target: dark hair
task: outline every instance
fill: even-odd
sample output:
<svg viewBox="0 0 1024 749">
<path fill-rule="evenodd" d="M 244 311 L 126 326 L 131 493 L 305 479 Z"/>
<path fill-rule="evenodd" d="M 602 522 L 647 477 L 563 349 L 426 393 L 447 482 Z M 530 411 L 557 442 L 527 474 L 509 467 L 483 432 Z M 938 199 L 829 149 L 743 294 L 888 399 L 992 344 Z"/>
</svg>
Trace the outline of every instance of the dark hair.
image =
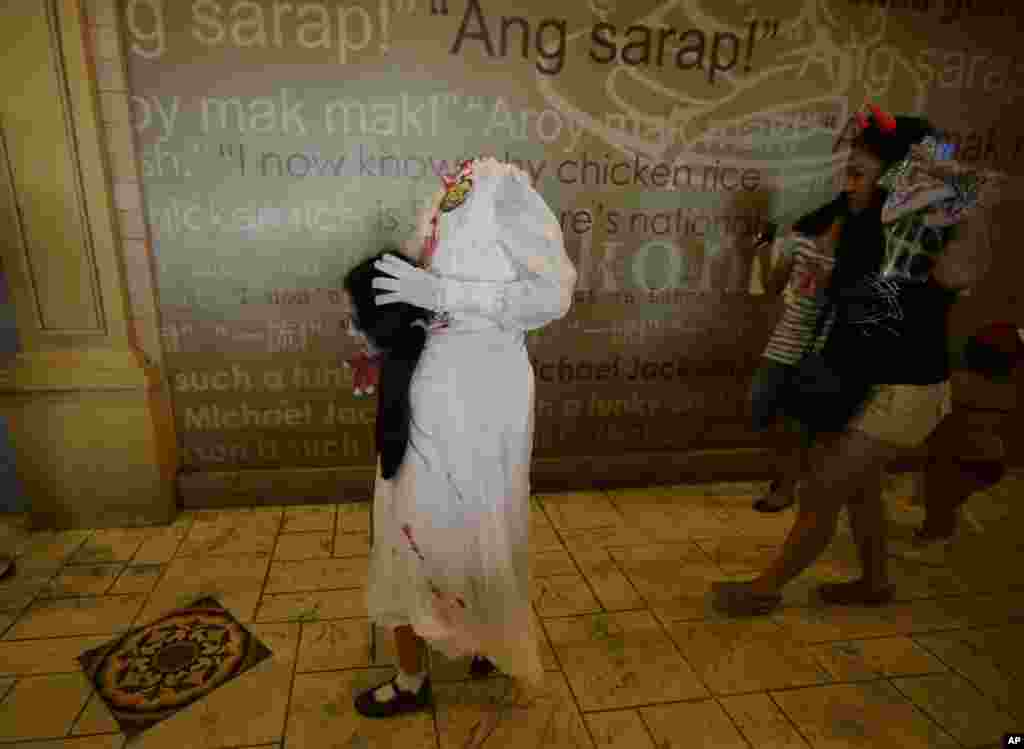
<svg viewBox="0 0 1024 749">
<path fill-rule="evenodd" d="M 388 255 L 393 255 L 411 264 L 417 265 L 394 250 L 385 250 L 359 263 L 346 274 L 343 284 L 350 296 L 354 307 L 355 324 L 377 348 L 386 352 L 380 371 L 375 437 L 382 478 L 391 479 L 396 475 L 403 461 L 409 440 L 411 412 L 409 389 L 420 356 L 425 345 L 427 333 L 425 327 L 413 323 L 429 320 L 431 314 L 427 310 L 402 302 L 378 306 L 375 299 L 380 292 L 372 287 L 373 278 L 386 275 L 374 268 L 376 261 Z"/>
<path fill-rule="evenodd" d="M 352 300 L 355 326 L 379 349 L 390 350 L 411 340 L 422 339 L 422 327 L 412 325 L 417 321 L 428 321 L 430 314 L 427 310 L 402 302 L 378 306 L 375 300 L 379 290 L 372 288 L 373 278 L 384 275 L 373 266 L 380 259 L 391 254 L 411 264 L 417 264 L 392 249 L 388 249 L 362 261 L 350 270 L 344 278 L 343 285 Z"/>
<path fill-rule="evenodd" d="M 911 146 L 931 135 L 935 135 L 936 131 L 929 121 L 923 118 L 911 116 L 895 116 L 896 128 L 892 131 L 884 131 L 872 118 L 869 125 L 854 137 L 850 147 L 864 149 L 880 160 L 884 170 L 903 160 L 909 154 Z"/>
</svg>

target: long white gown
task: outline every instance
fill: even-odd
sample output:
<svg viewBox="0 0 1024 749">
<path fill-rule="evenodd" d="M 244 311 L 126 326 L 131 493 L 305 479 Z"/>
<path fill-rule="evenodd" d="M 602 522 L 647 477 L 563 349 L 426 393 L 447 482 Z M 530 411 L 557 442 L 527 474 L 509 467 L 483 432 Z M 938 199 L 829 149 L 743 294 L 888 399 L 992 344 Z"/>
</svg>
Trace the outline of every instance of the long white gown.
<svg viewBox="0 0 1024 749">
<path fill-rule="evenodd" d="M 431 332 L 411 384 L 411 437 L 403 464 L 392 482 L 377 477 L 374 500 L 374 534 L 367 607 L 372 620 L 389 629 L 406 624 L 447 657 L 484 654 L 506 673 L 536 684 L 543 678 L 530 599 L 529 562 L 529 476 L 534 424 L 534 375 L 525 346 L 525 333 L 564 316 L 570 308 L 577 272 L 566 254 L 558 220 L 521 173 L 499 171 L 495 174 L 477 173 L 473 190 L 463 205 L 441 217 L 432 270 L 443 278 L 490 283 L 474 291 L 487 315 L 451 312 L 449 327 Z"/>
</svg>

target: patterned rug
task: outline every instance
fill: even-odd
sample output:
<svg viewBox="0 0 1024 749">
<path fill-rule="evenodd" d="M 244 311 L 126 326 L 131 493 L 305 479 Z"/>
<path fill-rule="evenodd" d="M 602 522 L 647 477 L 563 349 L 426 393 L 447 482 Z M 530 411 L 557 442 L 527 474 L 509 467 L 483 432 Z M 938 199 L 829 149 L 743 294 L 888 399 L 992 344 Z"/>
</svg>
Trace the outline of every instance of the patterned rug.
<svg viewBox="0 0 1024 749">
<path fill-rule="evenodd" d="M 147 626 L 135 629 L 98 648 L 83 653 L 78 659 L 85 673 L 125 734 L 131 737 L 178 712 L 272 655 L 271 651 L 242 626 L 215 599 L 208 597 L 196 601 L 189 607 L 170 612 Z"/>
</svg>

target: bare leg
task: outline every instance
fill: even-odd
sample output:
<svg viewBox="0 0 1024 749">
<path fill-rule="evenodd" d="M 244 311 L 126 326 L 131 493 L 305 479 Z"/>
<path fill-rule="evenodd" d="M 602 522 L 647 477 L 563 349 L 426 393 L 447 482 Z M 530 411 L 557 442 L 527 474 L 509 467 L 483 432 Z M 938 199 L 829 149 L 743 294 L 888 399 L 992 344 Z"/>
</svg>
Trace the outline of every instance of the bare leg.
<svg viewBox="0 0 1024 749">
<path fill-rule="evenodd" d="M 861 492 L 848 505 L 851 526 L 862 568 L 861 584 L 864 589 L 874 592 L 888 589 L 887 559 L 886 549 L 887 535 L 887 520 L 882 491 L 883 471 L 881 466 L 870 475 L 865 477 Z"/>
<path fill-rule="evenodd" d="M 780 455 L 781 472 L 772 483 L 770 492 L 755 503 L 755 509 L 764 512 L 770 512 L 785 508 L 791 505 L 795 500 L 797 484 L 808 472 L 808 449 L 802 445 L 788 449 Z"/>
<path fill-rule="evenodd" d="M 421 649 L 422 641 L 415 633 L 411 626 L 401 626 L 394 629 L 394 635 L 399 667 L 405 674 L 418 674 L 421 670 Z"/>
<path fill-rule="evenodd" d="M 851 431 L 844 434 L 822 454 L 819 467 L 808 479 L 801 501 L 797 518 L 778 558 L 749 586 L 755 594 L 775 594 L 813 563 L 827 547 L 834 535 L 840 510 L 843 505 L 861 493 L 865 479 L 878 473 L 888 457 L 889 447 L 860 432 Z"/>
</svg>

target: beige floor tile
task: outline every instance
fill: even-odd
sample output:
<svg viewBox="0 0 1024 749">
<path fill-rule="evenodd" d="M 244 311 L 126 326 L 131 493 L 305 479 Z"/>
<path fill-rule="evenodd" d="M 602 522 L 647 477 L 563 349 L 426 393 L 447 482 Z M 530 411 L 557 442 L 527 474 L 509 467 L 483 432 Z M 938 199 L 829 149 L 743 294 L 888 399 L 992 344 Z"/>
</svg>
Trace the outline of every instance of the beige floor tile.
<svg viewBox="0 0 1024 749">
<path fill-rule="evenodd" d="M 124 568 L 124 564 L 117 564 L 75 565 L 67 565 L 40 596 L 48 598 L 66 597 L 90 595 L 94 596 L 103 594 L 109 591 Z"/>
<path fill-rule="evenodd" d="M 85 704 L 91 689 L 90 685 L 82 673 L 42 676 L 32 676 L 19 679 L 12 690 L 0 705 L 0 741 L 26 740 L 62 737 L 66 735 Z"/>
<path fill-rule="evenodd" d="M 671 642 L 650 612 L 640 611 L 544 621 L 545 626 L 556 654 L 583 709 L 588 711 L 621 708 L 705 697 L 708 693 L 691 668 L 673 648 Z"/>
<path fill-rule="evenodd" d="M 544 551 L 530 551 L 531 570 L 531 576 L 536 579 L 562 575 L 577 575 L 578 571 L 571 555 L 564 549 Z"/>
<path fill-rule="evenodd" d="M 386 720 L 365 719 L 356 713 L 353 706 L 354 696 L 365 689 L 371 688 L 390 678 L 394 674 L 389 668 L 373 670 L 302 674 L 296 675 L 287 725 L 285 742 L 289 749 L 324 749 L 328 747 L 360 747 L 366 749 L 435 749 L 436 743 L 433 718 L 428 711 Z"/>
<path fill-rule="evenodd" d="M 542 527 L 551 527 L 551 523 L 544 510 L 541 500 L 535 496 L 530 499 L 529 521 L 531 529 Z"/>
<path fill-rule="evenodd" d="M 441 749 L 475 749 L 479 747 L 550 747 L 554 749 L 591 749 L 593 745 L 573 701 L 563 675 L 559 673 L 547 673 L 545 687 L 551 693 L 528 707 L 519 707 L 504 703 L 513 686 L 507 679 L 493 679 L 480 682 L 462 682 L 439 684 L 435 691 L 438 730 Z"/>
<path fill-rule="evenodd" d="M 622 572 L 606 549 L 593 549 L 588 551 L 579 550 L 571 553 L 601 605 L 607 611 L 629 610 L 645 607 L 645 602 L 629 580 Z"/>
<path fill-rule="evenodd" d="M 580 574 L 534 579 L 532 601 L 541 618 L 578 615 L 599 612 L 602 608 Z"/>
<path fill-rule="evenodd" d="M 156 530 L 153 535 L 144 541 L 132 559 L 132 565 L 160 564 L 169 562 L 175 556 L 182 541 L 186 536 L 191 523 L 185 526 L 173 525 Z"/>
<path fill-rule="evenodd" d="M 131 628 L 145 602 L 145 596 L 120 596 L 88 597 L 36 601 L 17 621 L 5 636 L 5 640 L 113 634 L 122 632 Z"/>
<path fill-rule="evenodd" d="M 645 547 L 634 547 L 623 549 L 612 549 L 611 553 L 617 564 L 649 607 L 665 622 L 720 618 L 711 606 L 710 582 L 724 577 L 720 569 L 715 565 L 693 544 L 674 544 Z"/>
<path fill-rule="evenodd" d="M 768 619 L 753 619 L 748 621 L 682 622 L 669 626 L 669 632 L 683 656 L 694 669 L 701 680 L 716 694 L 722 695 L 815 685 L 830 681 L 829 675 L 818 663 L 807 647 L 790 639 L 781 627 Z"/>
<path fill-rule="evenodd" d="M 8 630 L 13 624 L 15 619 L 14 615 L 4 613 L 0 615 L 0 640 L 5 635 Z"/>
<path fill-rule="evenodd" d="M 637 710 L 614 711 L 586 714 L 585 720 L 594 738 L 597 749 L 657 749 Z"/>
<path fill-rule="evenodd" d="M 688 503 L 663 503 L 650 505 L 642 504 L 633 505 L 627 509 L 630 524 L 648 533 L 659 543 L 691 541 L 706 538 L 712 538 L 732 532 L 733 520 L 732 514 L 725 510 L 704 504 Z"/>
<path fill-rule="evenodd" d="M 810 650 L 821 665 L 830 675 L 833 681 L 842 682 L 876 679 L 882 677 L 941 673 L 949 670 L 943 663 L 909 637 L 902 636 L 829 643 L 810 646 Z"/>
<path fill-rule="evenodd" d="M 960 676 L 952 673 L 892 679 L 897 689 L 959 741 L 970 748 L 1000 742 L 1003 734 L 1019 730 L 1021 723 L 998 707 L 996 703 Z"/>
<path fill-rule="evenodd" d="M 120 733 L 120 728 L 117 722 L 97 692 L 93 691 L 84 710 L 75 722 L 74 726 L 71 731 L 71 736 L 79 736 L 91 734 Z"/>
<path fill-rule="evenodd" d="M 370 645 L 369 620 L 337 620 L 309 623 L 303 625 L 297 665 L 297 672 L 324 671 L 369 667 Z"/>
<path fill-rule="evenodd" d="M 337 513 L 337 505 L 324 504 L 322 505 L 309 505 L 289 506 L 284 509 L 282 531 L 284 533 L 309 532 L 315 531 L 333 533 L 335 529 L 335 521 Z"/>
<path fill-rule="evenodd" d="M 334 538 L 333 551 L 333 557 L 369 556 L 371 547 L 371 541 L 368 533 L 337 533 Z"/>
<path fill-rule="evenodd" d="M 273 655 L 192 705 L 141 734 L 131 744 L 132 749 L 221 749 L 225 747 L 244 747 L 275 743 L 281 741 L 286 720 L 286 708 L 296 660 L 300 624 L 256 624 L 249 627 L 252 634 L 271 650 Z"/>
<path fill-rule="evenodd" d="M 625 522 L 618 510 L 602 492 L 578 492 L 569 494 L 545 495 L 537 495 L 546 513 L 555 529 L 586 529 L 621 525 Z"/>
<path fill-rule="evenodd" d="M 145 625 L 174 610 L 183 607 L 204 596 L 212 596 L 241 622 L 251 621 L 256 609 L 270 561 L 268 556 L 259 554 L 216 557 L 178 557 L 168 564 L 163 576 L 151 594 L 147 604 L 139 618 L 139 623 Z"/>
<path fill-rule="evenodd" d="M 218 519 L 212 522 L 202 522 L 198 520 L 193 524 L 178 550 L 178 556 L 212 556 L 242 554 L 271 553 L 280 527 L 280 518 L 273 513 L 238 512 Z"/>
<path fill-rule="evenodd" d="M 71 673 L 81 671 L 81 666 L 76 660 L 79 655 L 108 642 L 111 638 L 106 635 L 82 637 L 63 637 L 34 640 L 0 641 L 0 676 L 23 676 L 56 673 Z"/>
<path fill-rule="evenodd" d="M 274 553 L 274 560 L 293 561 L 330 558 L 333 544 L 332 534 L 328 532 L 304 532 L 298 533 L 282 534 L 277 541 Z"/>
<path fill-rule="evenodd" d="M 364 587 L 366 583 L 368 568 L 368 558 L 361 557 L 352 558 L 302 561 L 296 562 L 274 562 L 271 566 L 266 589 L 267 593 L 301 592 L 308 591 Z"/>
<path fill-rule="evenodd" d="M 766 692 L 722 697 L 720 701 L 723 707 L 752 746 L 762 749 L 806 749 L 807 745 L 785 715 Z"/>
<path fill-rule="evenodd" d="M 919 711 L 890 684 L 882 680 L 848 685 L 830 685 L 773 693 L 774 699 L 815 749 L 839 749 L 845 747 L 900 747 L 904 749 L 951 749 L 958 746 L 955 740 Z"/>
<path fill-rule="evenodd" d="M 157 530 L 153 528 L 121 528 L 96 530 L 69 560 L 70 564 L 93 564 L 131 561 L 144 542 L 156 534 Z"/>
<path fill-rule="evenodd" d="M 565 541 L 565 547 L 572 551 L 590 551 L 596 549 L 607 549 L 627 547 L 648 546 L 659 543 L 655 533 L 649 529 L 641 528 L 631 524 L 607 527 L 584 529 L 572 529 L 560 531 Z"/>
<path fill-rule="evenodd" d="M 1013 660 L 1019 659 L 1019 639 L 1016 645 L 1007 647 L 988 631 L 965 630 L 938 634 L 915 636 L 915 640 L 958 674 L 966 678 L 988 696 L 1020 719 L 1024 721 L 1024 689 L 1021 685 L 1021 668 L 1013 665 Z"/>
<path fill-rule="evenodd" d="M 351 502 L 337 505 L 337 531 L 344 533 L 370 533 L 370 520 L 371 504 L 367 502 Z"/>
<path fill-rule="evenodd" d="M 695 702 L 644 708 L 639 711 L 659 747 L 676 746 L 697 749 L 746 749 L 749 745 L 731 721 L 728 715 L 716 701 L 707 700 Z"/>
<path fill-rule="evenodd" d="M 361 589 L 349 589 L 345 590 L 319 591 L 302 593 L 263 595 L 254 621 L 268 622 L 273 621 L 297 621 L 308 622 L 341 619 L 364 618 L 367 614 L 365 591 Z"/>
<path fill-rule="evenodd" d="M 793 638 L 809 643 L 816 643 L 926 633 L 959 628 L 966 625 L 966 619 L 962 612 L 950 609 L 947 601 L 939 599 L 897 603 L 878 608 L 814 606 L 781 608 L 771 618 L 786 628 Z"/>
<path fill-rule="evenodd" d="M 549 525 L 531 527 L 530 534 L 530 549 L 536 552 L 552 551 L 564 548 L 562 543 L 553 527 Z"/>
<path fill-rule="evenodd" d="M 156 585 L 164 571 L 165 565 L 157 563 L 138 564 L 134 563 L 125 568 L 109 591 L 112 594 L 149 594 Z"/>
<path fill-rule="evenodd" d="M 728 575 L 735 575 L 760 572 L 776 559 L 782 547 L 780 538 L 773 539 L 751 538 L 735 536 L 718 536 L 720 537 L 700 539 L 696 541 L 697 546 L 717 565 Z"/>
</svg>

